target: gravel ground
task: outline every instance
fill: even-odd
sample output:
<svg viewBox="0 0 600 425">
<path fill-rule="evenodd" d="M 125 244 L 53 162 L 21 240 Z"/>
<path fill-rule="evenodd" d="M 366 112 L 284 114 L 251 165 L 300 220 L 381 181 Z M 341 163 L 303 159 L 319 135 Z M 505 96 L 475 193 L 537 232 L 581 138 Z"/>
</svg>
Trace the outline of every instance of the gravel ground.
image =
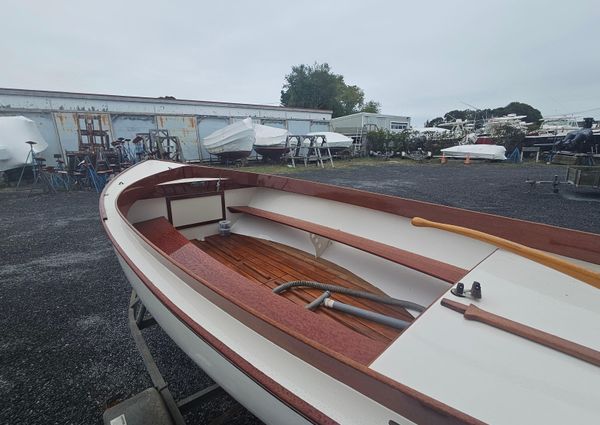
<svg viewBox="0 0 600 425">
<path fill-rule="evenodd" d="M 0 194 L 0 374 L 0 424 L 102 424 L 102 414 L 106 408 L 128 398 L 152 385 L 128 328 L 127 311 L 130 289 L 100 223 L 98 212 L 98 195 L 91 192 L 60 193 L 54 196 L 42 195 L 27 197 L 27 193 L 4 190 Z M 211 384 L 211 380 L 180 350 L 160 328 L 154 327 L 143 331 L 148 345 L 176 398 L 182 398 Z M 207 403 L 206 408 L 185 416 L 189 424 L 202 424 L 222 415 L 224 411 L 238 404 L 225 394 Z M 245 425 L 260 423 L 249 412 L 243 411 L 228 422 Z"/>
<path fill-rule="evenodd" d="M 565 185 L 560 186 L 559 194 L 554 194 L 551 185 L 539 185 L 534 188 L 524 182 L 529 179 L 534 180 L 552 180 L 556 174 L 564 181 L 565 167 L 536 164 L 519 165 L 499 163 L 476 162 L 466 166 L 459 161 L 451 161 L 445 165 L 430 163 L 423 164 L 387 161 L 379 163 L 375 166 L 352 167 L 336 169 L 309 169 L 295 173 L 293 177 L 419 200 L 450 206 L 591 232 L 600 233 L 600 191 L 574 191 L 572 187 Z"/>
<path fill-rule="evenodd" d="M 28 197 L 26 193 L 3 190 L 0 194 L 0 316 L 0 423 L 55 424 L 100 424 L 104 409 L 149 387 L 151 383 L 128 329 L 127 308 L 130 290 L 97 216 L 98 195 L 90 192 L 61 193 L 55 196 L 39 195 Z M 562 175 L 564 168 L 538 165 L 473 164 L 465 167 L 462 163 L 409 165 L 390 162 L 377 165 L 323 170 L 309 169 L 295 173 L 295 177 L 362 189 L 600 233 L 600 197 L 595 193 L 586 195 L 583 200 L 575 200 L 572 189 L 561 188 L 561 194 L 554 194 L 549 186 L 532 190 L 523 182 L 527 178 L 550 180 L 556 174 Z M 172 342 L 159 327 L 143 331 L 145 337 L 176 397 L 182 397 L 208 385 L 211 381 Z M 185 417 L 189 423 L 205 423 L 236 404 L 229 396 L 222 396 L 206 404 L 206 409 Z M 247 412 L 240 412 L 226 423 L 255 424 L 260 422 Z"/>
</svg>

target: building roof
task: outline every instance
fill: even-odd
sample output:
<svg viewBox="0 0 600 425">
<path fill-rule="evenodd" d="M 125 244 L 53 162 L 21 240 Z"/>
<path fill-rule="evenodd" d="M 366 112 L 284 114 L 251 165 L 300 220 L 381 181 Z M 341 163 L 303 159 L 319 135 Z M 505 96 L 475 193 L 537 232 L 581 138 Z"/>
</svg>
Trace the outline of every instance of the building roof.
<svg viewBox="0 0 600 425">
<path fill-rule="evenodd" d="M 241 103 L 213 101 L 207 101 L 183 99 L 168 99 L 155 97 L 129 96 L 106 94 L 85 93 L 41 90 L 7 88 L 0 88 L 0 95 L 12 95 L 63 98 L 75 98 L 95 100 L 105 100 L 151 103 L 179 104 L 186 105 L 232 107 L 246 107 L 258 109 L 271 109 L 287 111 L 312 112 L 328 114 L 332 114 L 332 110 L 322 110 L 306 108 L 291 108 L 279 106 L 261 104 Z"/>
<path fill-rule="evenodd" d="M 378 117 L 391 118 L 410 119 L 410 117 L 409 116 L 399 115 L 393 115 L 378 113 L 363 112 L 360 112 L 352 114 L 334 118 L 333 117 L 331 121 L 332 121 L 349 118 L 350 117 L 361 116 L 369 116 Z"/>
</svg>

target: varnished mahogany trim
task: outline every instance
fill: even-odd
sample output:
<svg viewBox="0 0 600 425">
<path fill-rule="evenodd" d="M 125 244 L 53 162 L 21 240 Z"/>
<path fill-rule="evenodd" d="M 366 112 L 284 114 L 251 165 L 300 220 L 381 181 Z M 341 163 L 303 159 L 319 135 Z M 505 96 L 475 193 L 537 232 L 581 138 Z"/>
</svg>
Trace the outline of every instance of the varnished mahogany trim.
<svg viewBox="0 0 600 425">
<path fill-rule="evenodd" d="M 246 206 L 229 206 L 229 211 L 235 213 L 243 213 L 289 226 L 297 229 L 316 234 L 404 266 L 450 283 L 456 283 L 467 274 L 467 270 L 395 247 L 325 226 L 280 214 Z"/>
<path fill-rule="evenodd" d="M 130 205 L 137 200 L 150 197 L 163 197 L 163 192 L 156 190 L 155 185 L 168 180 L 193 177 L 213 177 L 228 178 L 220 185 L 224 190 L 246 187 L 262 187 L 326 199 L 411 218 L 417 216 L 430 220 L 467 227 L 517 242 L 533 248 L 593 263 L 600 264 L 600 235 L 591 233 L 462 209 L 348 188 L 279 176 L 258 174 L 234 170 L 190 165 L 176 168 L 150 176 L 137 182 L 144 190 L 132 191 L 119 198 L 119 206 L 125 214 Z M 192 185 L 178 185 L 184 191 L 198 191 Z"/>
<path fill-rule="evenodd" d="M 294 333 L 328 347 L 333 353 L 340 353 L 358 363 L 369 364 L 383 352 L 387 346 L 382 342 L 376 342 L 328 318 L 322 318 L 300 306 L 294 304 L 265 288 L 259 288 L 242 275 L 227 267 L 199 248 L 180 233 L 163 217 L 134 224 L 135 228 L 148 240 L 162 252 L 168 255 L 179 267 L 183 268 L 205 287 L 225 298 L 242 309 L 248 311 L 254 316 L 271 323 L 274 327 L 285 328 Z"/>
<path fill-rule="evenodd" d="M 445 298 L 441 300 L 441 305 L 463 314 L 466 319 L 480 322 L 521 337 L 592 364 L 596 366 L 600 366 L 600 351 L 595 350 L 523 324 L 486 311 L 472 304 L 467 305 Z"/>
</svg>

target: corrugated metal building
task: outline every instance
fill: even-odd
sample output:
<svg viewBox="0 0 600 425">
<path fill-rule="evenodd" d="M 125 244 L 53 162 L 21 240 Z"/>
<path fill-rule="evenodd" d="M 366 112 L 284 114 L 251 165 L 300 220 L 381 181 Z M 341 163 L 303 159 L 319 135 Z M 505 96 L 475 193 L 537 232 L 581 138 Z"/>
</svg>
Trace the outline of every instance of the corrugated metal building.
<svg viewBox="0 0 600 425">
<path fill-rule="evenodd" d="M 361 112 L 332 119 L 331 124 L 333 131 L 341 133 L 353 138 L 360 138 L 365 131 L 370 131 L 376 129 L 381 129 L 394 132 L 403 130 L 410 127 L 410 117 L 406 116 L 389 115 L 374 113 Z"/>
<path fill-rule="evenodd" d="M 35 121 L 49 145 L 46 156 L 78 150 L 81 130 L 85 130 L 86 118 L 94 117 L 95 124 L 107 132 L 111 141 L 120 137 L 132 139 L 138 133 L 146 133 L 155 129 L 167 129 L 171 136 L 177 136 L 181 143 L 185 160 L 208 159 L 209 155 L 199 141 L 214 131 L 240 119 L 251 117 L 255 122 L 276 127 L 286 128 L 293 134 L 305 134 L 312 131 L 328 131 L 331 117 L 331 111 L 291 108 L 263 105 L 156 98 L 14 89 L 0 88 L 0 116 L 22 115 Z"/>
</svg>

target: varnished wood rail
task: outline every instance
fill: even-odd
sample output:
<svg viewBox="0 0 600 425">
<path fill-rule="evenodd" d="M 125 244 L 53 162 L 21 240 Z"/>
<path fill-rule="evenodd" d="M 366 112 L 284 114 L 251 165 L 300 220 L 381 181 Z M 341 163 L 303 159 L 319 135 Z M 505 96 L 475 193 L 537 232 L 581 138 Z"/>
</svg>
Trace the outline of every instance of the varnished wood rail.
<svg viewBox="0 0 600 425">
<path fill-rule="evenodd" d="M 464 227 L 431 221 L 418 217 L 414 217 L 411 222 L 414 226 L 423 227 L 430 227 L 462 235 L 488 243 L 534 261 L 582 281 L 597 288 L 600 288 L 600 273 L 594 271 L 562 259 L 548 254 L 542 251 L 486 233 Z"/>
<path fill-rule="evenodd" d="M 467 274 L 467 270 L 436 260 L 376 241 L 325 226 L 280 214 L 256 208 L 244 206 L 230 206 L 228 210 L 234 213 L 243 213 L 282 224 L 321 236 L 388 260 L 428 275 L 450 283 L 456 283 Z"/>
</svg>

